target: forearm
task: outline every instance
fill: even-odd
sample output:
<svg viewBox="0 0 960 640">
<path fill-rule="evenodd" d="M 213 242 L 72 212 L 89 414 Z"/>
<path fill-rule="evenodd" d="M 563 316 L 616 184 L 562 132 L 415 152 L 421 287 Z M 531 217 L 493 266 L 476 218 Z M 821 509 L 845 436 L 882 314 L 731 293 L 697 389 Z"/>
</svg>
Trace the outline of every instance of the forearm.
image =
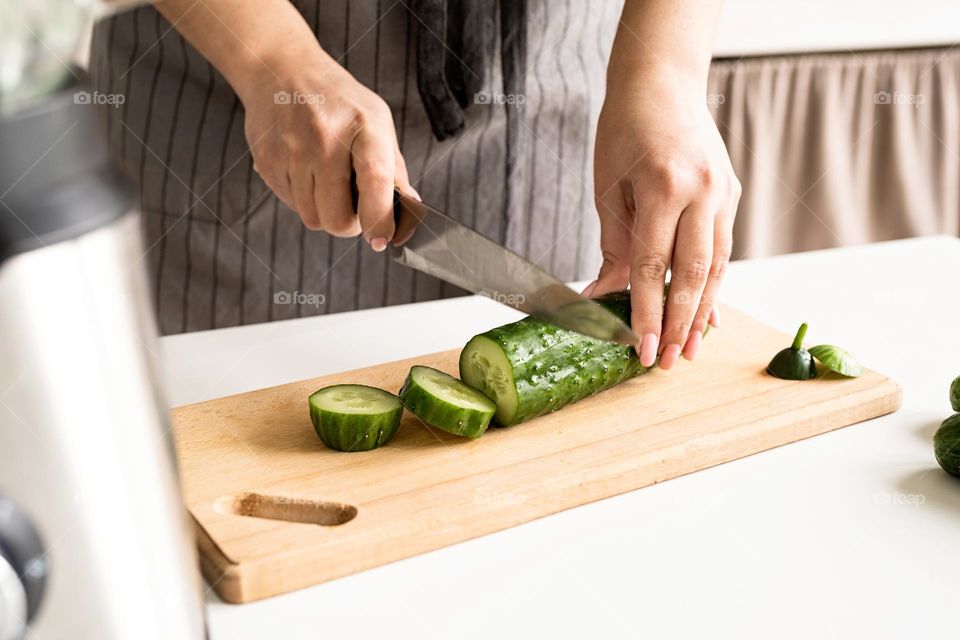
<svg viewBox="0 0 960 640">
<path fill-rule="evenodd" d="M 722 4 L 722 0 L 626 0 L 611 54 L 608 72 L 608 84 L 614 87 L 637 78 L 667 73 L 680 79 L 705 88 L 712 52 L 713 42 Z"/>
<path fill-rule="evenodd" d="M 266 78 L 279 80 L 286 71 L 290 61 L 333 66 L 337 63 L 322 50 L 311 29 L 289 0 L 203 0 L 163 0 L 156 3 L 156 7 L 200 54 L 218 69 L 242 99 L 256 89 Z"/>
</svg>

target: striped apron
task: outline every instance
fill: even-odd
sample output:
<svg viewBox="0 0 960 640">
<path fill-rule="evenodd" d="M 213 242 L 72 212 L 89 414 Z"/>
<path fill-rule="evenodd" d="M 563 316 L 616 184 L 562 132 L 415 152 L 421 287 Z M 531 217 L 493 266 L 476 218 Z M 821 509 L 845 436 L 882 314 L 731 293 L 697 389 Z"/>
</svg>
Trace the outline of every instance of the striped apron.
<svg viewBox="0 0 960 640">
<path fill-rule="evenodd" d="M 255 172 L 243 129 L 244 109 L 226 81 L 151 7 L 132 10 L 96 25 L 89 68 L 97 91 L 125 96 L 121 106 L 104 106 L 109 142 L 116 161 L 139 184 L 148 266 L 155 288 L 155 303 L 162 333 L 171 334 L 463 295 L 461 290 L 390 261 L 387 253 L 374 253 L 361 238 L 342 239 L 309 230 L 270 191 Z M 503 93 L 497 54 L 486 76 L 486 93 L 494 98 L 469 105 L 462 134 L 439 143 L 433 136 L 416 87 L 412 17 L 402 0 L 295 0 L 295 4 L 327 52 L 391 106 L 401 149 L 414 185 L 425 200 L 566 280 L 593 278 L 600 262 L 599 229 L 593 205 L 592 156 L 596 121 L 603 96 L 606 63 L 621 8 L 620 1 L 598 3 L 585 0 L 529 0 L 527 70 L 519 135 L 517 167 L 510 181 L 505 179 L 506 115 L 496 96 Z"/>
</svg>

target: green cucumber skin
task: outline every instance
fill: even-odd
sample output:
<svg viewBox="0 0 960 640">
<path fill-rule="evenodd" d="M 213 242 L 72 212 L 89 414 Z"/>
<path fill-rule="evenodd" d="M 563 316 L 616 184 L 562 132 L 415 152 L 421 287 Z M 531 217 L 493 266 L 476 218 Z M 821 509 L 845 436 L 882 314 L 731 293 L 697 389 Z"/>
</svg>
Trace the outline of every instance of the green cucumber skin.
<svg viewBox="0 0 960 640">
<path fill-rule="evenodd" d="M 949 474 L 960 477 L 960 412 L 944 420 L 934 436 L 934 450 L 936 459 L 942 468 Z"/>
<path fill-rule="evenodd" d="M 383 445 L 390 441 L 397 431 L 404 407 L 400 404 L 395 410 L 381 416 L 356 416 L 323 410 L 310 403 L 310 414 L 316 433 L 326 446 L 337 451 L 348 452 L 370 451 Z M 363 422 L 369 423 L 364 427 Z"/>
<path fill-rule="evenodd" d="M 528 317 L 520 321 L 493 329 L 473 338 L 486 337 L 498 345 L 511 365 L 518 399 L 517 411 L 513 417 L 497 417 L 495 421 L 502 426 L 512 426 L 556 410 L 645 372 L 649 369 L 642 366 L 633 348 L 588 337 L 578 333 L 562 329 L 532 317 Z M 628 291 L 610 293 L 596 300 L 629 322 L 630 314 L 630 299 Z M 463 355 L 470 351 L 470 342 L 461 354 L 460 369 L 462 380 L 467 364 Z"/>
<path fill-rule="evenodd" d="M 950 386 L 949 393 L 949 397 L 951 405 L 954 411 L 960 411 L 960 376 L 959 376 L 953 380 Z"/>
<path fill-rule="evenodd" d="M 482 436 L 489 426 L 494 410 L 484 411 L 459 409 L 436 398 L 412 380 L 412 369 L 399 393 L 400 400 L 406 408 L 426 424 L 455 435 L 476 438 Z"/>
</svg>

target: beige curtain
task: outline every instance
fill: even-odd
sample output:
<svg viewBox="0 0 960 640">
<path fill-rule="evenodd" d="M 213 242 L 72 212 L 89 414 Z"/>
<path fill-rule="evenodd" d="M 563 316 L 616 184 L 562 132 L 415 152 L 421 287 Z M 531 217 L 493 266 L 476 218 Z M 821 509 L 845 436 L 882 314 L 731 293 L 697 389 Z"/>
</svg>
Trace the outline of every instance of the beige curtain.
<svg viewBox="0 0 960 640">
<path fill-rule="evenodd" d="M 744 187 L 735 231 L 735 257 L 752 257 L 940 233 L 957 234 L 960 220 L 960 49 L 944 48 L 861 53 L 819 54 L 715 61 L 710 76 L 708 99 L 728 146 L 733 164 Z"/>
</svg>

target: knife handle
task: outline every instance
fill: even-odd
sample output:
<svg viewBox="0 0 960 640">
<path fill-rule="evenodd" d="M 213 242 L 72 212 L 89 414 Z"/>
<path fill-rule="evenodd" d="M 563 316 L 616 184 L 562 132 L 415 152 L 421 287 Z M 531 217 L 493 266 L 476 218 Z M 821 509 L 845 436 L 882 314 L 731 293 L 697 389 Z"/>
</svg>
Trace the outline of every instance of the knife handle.
<svg viewBox="0 0 960 640">
<path fill-rule="evenodd" d="M 355 171 L 351 171 L 350 186 L 353 210 L 355 214 L 358 212 L 359 192 L 357 184 Z M 399 191 L 394 187 L 393 202 L 393 215 L 395 224 L 399 224 L 400 220 L 400 215 L 402 208 L 401 200 Z"/>
</svg>

